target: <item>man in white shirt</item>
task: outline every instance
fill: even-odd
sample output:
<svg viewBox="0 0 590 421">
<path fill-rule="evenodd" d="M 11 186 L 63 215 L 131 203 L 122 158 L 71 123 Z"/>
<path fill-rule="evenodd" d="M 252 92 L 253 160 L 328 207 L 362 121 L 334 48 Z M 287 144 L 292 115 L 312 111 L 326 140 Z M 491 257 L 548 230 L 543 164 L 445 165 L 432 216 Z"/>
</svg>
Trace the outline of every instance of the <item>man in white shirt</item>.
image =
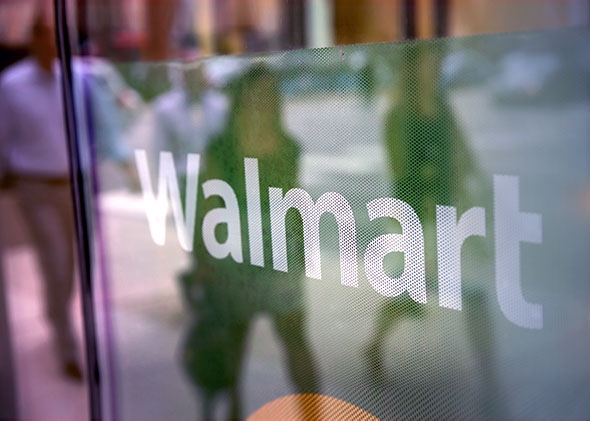
<svg viewBox="0 0 590 421">
<path fill-rule="evenodd" d="M 19 204 L 37 254 L 45 284 L 43 288 L 46 316 L 51 326 L 60 367 L 64 375 L 75 380 L 82 380 L 82 374 L 78 359 L 78 344 L 72 323 L 71 306 L 74 281 L 74 220 L 69 178 L 69 168 L 62 100 L 54 32 L 48 19 L 40 17 L 34 25 L 31 46 L 31 56 L 5 70 L 0 79 L 0 154 L 14 179 L 13 192 Z"/>
</svg>

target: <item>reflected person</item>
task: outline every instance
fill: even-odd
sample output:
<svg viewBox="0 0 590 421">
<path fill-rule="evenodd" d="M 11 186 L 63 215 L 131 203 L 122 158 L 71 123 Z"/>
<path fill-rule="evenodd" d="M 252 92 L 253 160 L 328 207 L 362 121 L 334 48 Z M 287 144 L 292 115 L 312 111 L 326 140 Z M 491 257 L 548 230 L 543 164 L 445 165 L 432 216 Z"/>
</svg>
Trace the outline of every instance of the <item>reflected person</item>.
<svg viewBox="0 0 590 421">
<path fill-rule="evenodd" d="M 399 89 L 394 102 L 386 117 L 385 138 L 389 167 L 392 171 L 392 196 L 409 204 L 415 211 L 424 229 L 427 289 L 437 291 L 436 205 L 456 206 L 460 212 L 473 206 L 482 206 L 490 194 L 482 194 L 488 190 L 455 116 L 446 90 L 440 83 L 440 68 L 444 52 L 439 45 L 410 43 L 404 47 L 399 65 L 400 72 Z M 487 389 L 483 411 L 488 411 L 487 405 L 496 392 L 493 369 L 492 336 L 490 315 L 487 303 L 487 295 L 478 279 L 467 278 L 463 284 L 463 314 L 470 343 L 481 364 Z M 383 385 L 387 336 L 406 318 L 419 318 L 425 316 L 425 305 L 414 301 L 407 293 L 390 299 L 378 311 L 374 330 L 365 351 L 375 384 Z M 477 277 L 488 277 L 485 267 L 489 265 L 489 251 L 481 239 L 474 239 L 470 246 L 473 251 L 470 257 L 481 263 Z M 399 276 L 404 266 L 402 253 L 397 253 L 387 264 L 391 277 Z M 390 228 L 394 231 L 398 229 L 393 224 Z"/>
<path fill-rule="evenodd" d="M 154 114 L 153 125 L 153 143 L 156 150 L 161 151 L 170 151 L 174 159 L 174 163 L 180 178 L 181 192 L 185 191 L 184 187 L 186 180 L 186 157 L 188 153 L 204 153 L 211 140 L 220 133 L 226 123 L 228 107 L 228 101 L 225 95 L 212 87 L 208 80 L 204 65 L 200 64 L 194 65 L 188 64 L 183 66 L 176 79 L 171 90 L 162 94 L 155 99 L 152 106 Z"/>
<path fill-rule="evenodd" d="M 34 23 L 31 42 L 31 56 L 5 70 L 0 81 L 0 144 L 11 174 L 12 189 L 30 233 L 44 281 L 43 289 L 45 312 L 52 330 L 54 344 L 61 370 L 66 377 L 76 380 L 83 379 L 78 356 L 78 344 L 72 320 L 71 307 L 74 282 L 74 218 L 70 186 L 68 156 L 61 94 L 59 70 L 54 34 L 49 17 L 40 15 Z"/>
<path fill-rule="evenodd" d="M 192 303 L 195 319 L 187 334 L 184 345 L 183 364 L 189 376 L 204 397 L 204 418 L 211 418 L 213 409 L 213 400 L 219 392 L 228 391 L 231 401 L 231 418 L 243 417 L 239 392 L 248 332 L 256 315 L 265 314 L 270 316 L 283 345 L 289 374 L 299 393 L 315 393 L 318 389 L 317 369 L 305 332 L 306 320 L 303 278 L 303 236 L 301 222 L 287 217 L 290 228 L 288 236 L 289 263 L 298 268 L 287 273 L 273 271 L 270 253 L 264 255 L 264 268 L 237 263 L 230 257 L 219 260 L 212 258 L 202 244 L 195 244 L 197 262 L 195 274 L 184 277 L 186 299 Z M 206 154 L 204 179 L 220 179 L 234 187 L 239 203 L 246 203 L 244 157 L 258 159 L 261 186 L 279 186 L 287 190 L 298 186 L 300 148 L 283 128 L 281 118 L 281 103 L 277 78 L 266 66 L 255 65 L 231 85 L 233 101 L 227 128 L 209 146 Z M 261 188 L 261 201 L 264 250 L 270 250 L 270 220 L 268 192 Z M 225 206 L 219 197 L 213 196 L 207 199 L 199 198 L 198 221 L 211 209 Z M 223 242 L 228 233 L 226 224 L 218 224 L 216 232 L 217 240 Z M 246 215 L 243 211 L 240 216 L 242 238 L 248 238 Z M 303 418 L 311 418 L 313 408 L 307 408 Z M 249 261 L 248 249 L 244 248 L 244 261 Z"/>
<path fill-rule="evenodd" d="M 125 178 L 128 185 L 132 190 L 139 190 L 139 183 L 136 173 L 132 165 L 132 151 L 128 136 L 129 127 L 132 121 L 139 113 L 142 101 L 137 92 L 127 85 L 112 63 L 103 58 L 87 56 L 76 61 L 75 74 L 82 87 L 90 142 L 96 165 L 98 160 L 107 160 L 117 164 Z"/>
</svg>

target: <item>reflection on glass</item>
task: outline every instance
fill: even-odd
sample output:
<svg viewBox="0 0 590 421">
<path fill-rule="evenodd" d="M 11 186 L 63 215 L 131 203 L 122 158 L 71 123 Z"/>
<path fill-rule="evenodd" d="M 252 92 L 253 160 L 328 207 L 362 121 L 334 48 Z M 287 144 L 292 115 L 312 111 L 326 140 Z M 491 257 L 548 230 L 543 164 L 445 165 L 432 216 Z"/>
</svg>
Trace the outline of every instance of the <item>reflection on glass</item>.
<svg viewBox="0 0 590 421">
<path fill-rule="evenodd" d="M 172 89 L 158 96 L 153 102 L 153 128 L 152 132 L 153 144 L 157 150 L 170 151 L 173 155 L 175 166 L 181 182 L 181 192 L 184 192 L 184 181 L 186 181 L 186 157 L 188 153 L 204 153 L 213 136 L 217 135 L 225 127 L 227 116 L 228 100 L 226 96 L 214 87 L 203 65 L 183 65 L 182 70 L 176 69 L 176 73 L 172 73 L 173 83 Z"/>
<path fill-rule="evenodd" d="M 84 102 L 84 116 L 88 127 L 89 139 L 94 159 L 107 160 L 117 165 L 118 169 L 125 178 L 125 182 L 131 189 L 139 189 L 137 175 L 132 165 L 132 153 L 127 134 L 128 128 L 137 117 L 141 110 L 142 102 L 138 94 L 128 86 L 116 69 L 108 60 L 96 57 L 85 57 L 76 62 L 78 75 L 81 80 L 76 87 L 80 89 Z"/>
<path fill-rule="evenodd" d="M 485 193 L 489 190 L 451 105 L 448 88 L 442 84 L 441 64 L 446 56 L 443 49 L 435 44 L 410 44 L 405 47 L 397 67 L 400 71 L 398 85 L 391 108 L 386 114 L 384 131 L 389 169 L 391 173 L 391 196 L 410 205 L 422 226 L 425 259 L 415 263 L 407 252 L 391 254 L 384 264 L 384 270 L 393 278 L 400 278 L 413 269 L 413 264 L 424 267 L 428 294 L 445 289 L 438 297 L 441 306 L 463 311 L 466 322 L 466 332 L 475 356 L 486 379 L 486 390 L 481 399 L 481 413 L 493 415 L 493 404 L 499 402 L 496 389 L 492 347 L 494 342 L 486 288 L 482 288 L 483 280 L 490 281 L 483 269 L 489 265 L 490 256 L 485 244 L 477 243 L 477 237 L 485 236 L 485 221 L 482 214 L 476 216 L 472 209 L 470 224 L 479 218 L 479 229 L 462 225 L 462 234 L 457 234 L 457 238 L 449 237 L 445 227 L 457 224 L 462 215 L 457 213 L 457 205 L 461 213 L 475 206 L 490 205 Z M 368 361 L 368 367 L 376 385 L 386 387 L 392 381 L 383 362 L 387 354 L 395 353 L 395 346 L 387 348 L 389 334 L 407 318 L 413 319 L 429 317 L 426 306 L 405 292 L 385 303 L 378 309 L 373 332 L 364 352 Z M 480 266 L 480 273 L 461 278 L 461 255 L 446 256 L 441 252 L 457 248 L 455 241 L 460 241 L 459 254 L 462 243 L 470 237 L 469 245 L 477 251 L 468 254 L 470 263 Z M 442 371 L 433 383 L 425 385 L 408 381 L 404 386 L 417 389 L 422 387 L 431 388 L 431 394 L 441 393 L 441 384 L 450 381 Z M 387 231 L 401 234 L 398 221 L 390 219 Z M 418 413 L 420 404 L 414 409 L 410 401 L 407 414 Z M 458 263 L 460 274 L 453 273 Z M 414 278 L 421 276 L 414 272 Z"/>
<path fill-rule="evenodd" d="M 382 418 L 427 417 L 585 418 L 590 411 L 588 309 L 590 237 L 590 107 L 589 3 L 585 0 L 404 1 L 376 0 L 178 0 L 88 1 L 68 1 L 77 26 L 65 38 L 107 58 L 74 58 L 75 112 L 91 146 L 79 145 L 96 169 L 92 186 L 83 186 L 95 195 L 98 215 L 92 226 L 103 240 L 92 251 L 107 262 L 94 286 L 102 357 L 99 374 L 111 418 L 262 417 L 369 414 Z M 71 219 L 59 87 L 52 32 L 37 24 L 35 55 L 3 73 L 0 92 L 0 174 L 3 184 L 0 214 L 3 278 L 0 296 L 7 295 L 11 334 L 22 418 L 78 418 L 85 414 L 85 389 L 78 355 L 78 314 L 68 310 L 77 301 L 72 288 Z M 133 149 L 148 152 L 152 180 L 178 181 L 176 214 L 196 216 L 197 225 L 188 242 L 178 243 L 178 221 L 161 213 L 162 236 L 156 241 L 146 216 L 158 211 L 142 198 L 148 190 L 133 161 Z M 20 56 L 38 9 L 51 1 L 0 1 L 0 69 Z M 275 213 L 287 229 L 284 260 L 273 238 L 271 188 L 309 199 L 307 209 Z M 506 34 L 403 44 L 358 44 L 501 32 Z M 188 154 L 200 154 L 200 180 L 189 194 Z M 151 192 L 174 204 L 175 194 L 157 181 Z M 260 233 L 253 213 L 255 185 L 260 188 Z M 174 171 L 162 171 L 161 155 L 171 151 Z M 108 61 L 124 57 L 134 62 L 113 65 Z M 148 62 L 139 60 L 182 60 L 196 63 Z M 203 59 L 219 53 L 250 54 Z M 37 275 L 31 248 L 40 256 Z M 0 363 L 1 382 L 7 359 Z M 48 288 L 59 276 L 61 285 Z"/>
<path fill-rule="evenodd" d="M 129 133 L 143 185 L 142 193 L 102 190 L 99 200 L 112 267 L 114 332 L 122 417 L 136 418 L 205 417 L 246 417 L 255 413 L 278 414 L 288 406 L 299 417 L 304 409 L 325 415 L 341 401 L 377 417 L 581 416 L 585 413 L 587 336 L 588 214 L 579 204 L 588 194 L 588 31 L 575 30 L 296 51 L 278 54 L 203 59 L 191 64 L 125 63 L 118 68 L 147 101 L 155 90 L 142 78 L 155 70 L 166 76 L 173 89 L 162 89 Z M 273 240 L 271 196 L 283 200 L 288 192 L 309 193 L 310 212 L 289 208 L 285 218 L 288 270 L 284 273 L 277 237 Z M 504 253 L 502 224 L 520 233 L 518 222 L 541 215 L 542 241 L 518 241 L 518 253 Z M 494 180 L 517 180 L 517 218 L 498 218 L 506 198 L 498 193 Z M 504 259 L 510 260 L 509 285 L 518 287 L 522 305 L 507 306 L 501 302 L 506 293 L 496 274 Z M 159 219 L 162 236 L 154 235 L 152 220 L 158 209 L 142 196 L 162 194 L 171 211 Z M 378 239 L 388 235 L 406 235 L 408 226 L 418 226 L 424 241 L 395 246 Z M 511 319 L 531 304 L 542 310 L 542 323 L 523 327 Z M 404 273 L 410 281 L 424 286 L 424 295 L 396 290 Z M 253 203 L 254 186 L 259 186 L 260 224 L 253 222 Z M 389 216 L 403 209 L 416 216 L 412 223 Z M 374 219 L 369 213 L 370 203 L 386 203 L 376 211 L 388 215 Z M 194 230 L 185 239 L 186 226 L 189 214 L 196 215 Z M 399 250 L 375 257 L 383 243 Z M 422 250 L 423 262 L 406 255 L 412 250 Z M 312 217 L 318 215 L 318 248 Z M 582 392 L 577 396 L 567 391 L 576 384 Z M 110 180 L 112 173 L 101 171 L 102 181 Z M 200 170 L 194 174 L 197 153 Z"/>
<path fill-rule="evenodd" d="M 256 315 L 263 313 L 270 315 L 284 348 L 289 374 L 299 393 L 312 393 L 318 390 L 317 371 L 305 332 L 306 323 L 302 272 L 296 270 L 288 274 L 274 271 L 268 251 L 270 247 L 269 202 L 267 192 L 263 190 L 260 202 L 263 224 L 263 247 L 266 252 L 266 259 L 255 249 L 258 257 L 242 255 L 242 244 L 235 239 L 248 238 L 248 225 L 242 214 L 237 219 L 227 218 L 217 219 L 213 213 L 228 212 L 233 206 L 214 193 L 202 203 L 199 220 L 209 236 L 208 242 L 195 244 L 195 273 L 185 273 L 182 279 L 185 298 L 190 304 L 195 319 L 187 334 L 184 345 L 183 364 L 187 373 L 203 396 L 203 419 L 211 418 L 213 400 L 220 391 L 228 391 L 231 400 L 230 417 L 236 418 L 244 417 L 239 390 L 249 330 Z M 287 190 L 298 185 L 300 147 L 284 130 L 281 115 L 281 102 L 277 78 L 267 67 L 255 66 L 233 82 L 230 89 L 232 101 L 227 127 L 211 143 L 205 156 L 203 180 L 222 180 L 234 188 L 239 203 L 246 203 L 244 158 L 256 158 L 261 171 L 260 182 L 261 186 L 281 186 Z M 301 268 L 303 245 L 300 225 L 295 225 L 289 233 L 289 262 Z M 241 262 L 258 259 L 260 267 L 266 262 L 266 268 L 245 265 Z M 212 258 L 210 247 L 228 250 Z M 310 414 L 301 414 L 307 418 Z"/>
</svg>

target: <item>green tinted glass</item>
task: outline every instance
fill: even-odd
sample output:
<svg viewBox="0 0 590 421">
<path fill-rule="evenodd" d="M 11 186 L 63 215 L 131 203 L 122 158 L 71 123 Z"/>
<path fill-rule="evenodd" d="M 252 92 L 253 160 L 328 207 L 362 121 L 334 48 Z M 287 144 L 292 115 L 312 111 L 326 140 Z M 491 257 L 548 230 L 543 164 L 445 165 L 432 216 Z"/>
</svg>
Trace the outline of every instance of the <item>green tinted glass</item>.
<svg viewBox="0 0 590 421">
<path fill-rule="evenodd" d="M 96 94 L 92 117 L 97 145 L 125 134 L 129 167 L 122 172 L 105 160 L 98 165 L 99 211 L 106 254 L 110 306 L 98 319 L 113 322 L 99 337 L 117 371 L 103 385 L 107 396 L 117 400 L 122 418 L 246 417 L 262 409 L 263 416 L 279 417 L 285 414 L 343 416 L 345 410 L 361 410 L 378 418 L 413 417 L 583 417 L 588 414 L 590 335 L 588 329 L 590 230 L 590 41 L 587 28 L 388 44 L 377 44 L 205 59 L 192 63 L 128 62 L 115 68 L 146 103 L 128 116 Z"/>
</svg>

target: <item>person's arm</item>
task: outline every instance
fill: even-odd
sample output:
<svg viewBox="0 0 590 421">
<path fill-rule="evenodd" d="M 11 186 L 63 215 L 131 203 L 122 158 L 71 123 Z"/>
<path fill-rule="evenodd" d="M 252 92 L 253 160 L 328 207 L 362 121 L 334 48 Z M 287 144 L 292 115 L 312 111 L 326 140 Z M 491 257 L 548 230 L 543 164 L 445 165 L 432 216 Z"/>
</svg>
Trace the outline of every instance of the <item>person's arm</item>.
<svg viewBox="0 0 590 421">
<path fill-rule="evenodd" d="M 221 93 L 210 90 L 204 93 L 202 101 L 205 119 L 207 127 L 206 134 L 208 138 L 219 135 L 225 127 L 227 122 L 227 116 L 229 108 L 229 99 Z"/>
<path fill-rule="evenodd" d="M 90 115 L 92 122 L 93 133 L 90 135 L 94 137 L 94 146 L 99 157 L 103 159 L 107 159 L 118 164 L 125 176 L 129 186 L 132 190 L 137 191 L 140 189 L 138 176 L 134 168 L 132 159 L 133 155 L 131 148 L 125 136 L 125 130 L 122 123 L 121 111 L 117 105 L 115 96 L 108 88 L 106 82 L 89 71 L 85 76 L 85 84 L 90 101 L 89 105 Z"/>
<path fill-rule="evenodd" d="M 173 152 L 177 149 L 175 144 L 174 137 L 166 117 L 166 113 L 161 109 L 162 105 L 156 100 L 153 107 L 153 129 L 152 131 L 153 135 L 152 144 L 155 150 L 159 152 L 164 150 Z"/>
</svg>

